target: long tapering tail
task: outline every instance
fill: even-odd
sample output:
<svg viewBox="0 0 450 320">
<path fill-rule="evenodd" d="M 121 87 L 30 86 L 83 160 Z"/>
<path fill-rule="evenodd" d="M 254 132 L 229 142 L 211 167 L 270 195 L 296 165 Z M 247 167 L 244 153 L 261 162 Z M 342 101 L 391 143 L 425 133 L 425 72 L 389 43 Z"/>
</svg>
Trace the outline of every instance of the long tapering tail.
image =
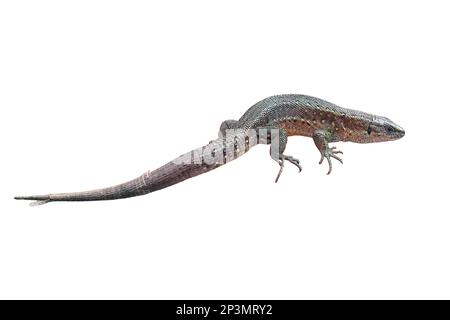
<svg viewBox="0 0 450 320">
<path fill-rule="evenodd" d="M 211 142 L 205 146 L 187 153 L 153 171 L 149 171 L 137 178 L 127 182 L 111 187 L 82 192 L 49 194 L 45 195 L 25 196 L 20 196 L 14 198 L 18 200 L 35 200 L 31 205 L 38 205 L 56 201 L 88 201 L 111 200 L 139 196 L 165 188 L 190 178 L 212 170 L 238 157 L 248 151 L 251 146 L 246 139 L 244 133 L 236 135 L 233 139 L 218 139 Z"/>
</svg>

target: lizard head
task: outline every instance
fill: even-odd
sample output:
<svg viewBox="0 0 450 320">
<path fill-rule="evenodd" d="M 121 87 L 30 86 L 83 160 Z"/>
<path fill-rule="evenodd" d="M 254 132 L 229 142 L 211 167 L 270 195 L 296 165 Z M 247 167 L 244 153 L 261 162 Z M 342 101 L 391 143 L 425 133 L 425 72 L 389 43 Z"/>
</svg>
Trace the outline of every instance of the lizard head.
<svg viewBox="0 0 450 320">
<path fill-rule="evenodd" d="M 396 140 L 402 138 L 405 134 L 405 130 L 401 127 L 389 119 L 385 117 L 378 116 L 374 116 L 369 120 L 365 121 L 364 126 L 363 124 L 365 130 L 361 130 L 360 137 L 360 142 L 372 143 L 373 142 L 379 142 Z"/>
</svg>

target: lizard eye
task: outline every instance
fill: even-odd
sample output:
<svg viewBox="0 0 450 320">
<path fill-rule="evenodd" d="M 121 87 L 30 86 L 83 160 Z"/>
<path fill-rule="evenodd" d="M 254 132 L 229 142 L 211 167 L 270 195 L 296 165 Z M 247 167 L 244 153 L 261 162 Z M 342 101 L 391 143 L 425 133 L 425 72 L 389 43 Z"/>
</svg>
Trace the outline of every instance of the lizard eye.
<svg viewBox="0 0 450 320">
<path fill-rule="evenodd" d="M 372 131 L 372 128 L 369 126 L 367 130 L 368 135 L 370 135 Z"/>
</svg>

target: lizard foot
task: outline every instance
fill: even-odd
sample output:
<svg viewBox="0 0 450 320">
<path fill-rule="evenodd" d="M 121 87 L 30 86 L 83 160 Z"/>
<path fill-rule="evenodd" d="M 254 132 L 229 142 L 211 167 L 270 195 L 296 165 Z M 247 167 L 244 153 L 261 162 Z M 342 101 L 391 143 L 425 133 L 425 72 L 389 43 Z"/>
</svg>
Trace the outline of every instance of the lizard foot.
<svg viewBox="0 0 450 320">
<path fill-rule="evenodd" d="M 338 154 L 343 154 L 343 152 L 335 149 L 337 148 L 335 147 L 328 148 L 328 146 L 325 151 L 321 153 L 321 158 L 319 162 L 321 165 L 325 157 L 326 158 L 329 165 L 329 170 L 327 174 L 328 175 L 331 173 L 332 169 L 332 165 L 331 158 L 333 158 L 337 160 L 342 164 L 343 164 L 343 160 L 339 157 L 335 155 Z"/>
<path fill-rule="evenodd" d="M 295 165 L 299 170 L 300 173 L 302 170 L 302 168 L 298 159 L 291 157 L 293 156 L 288 156 L 281 154 L 279 158 L 278 162 L 280 166 L 280 169 L 275 181 L 275 183 L 277 183 L 283 171 L 284 167 L 284 161 L 286 160 Z"/>
</svg>

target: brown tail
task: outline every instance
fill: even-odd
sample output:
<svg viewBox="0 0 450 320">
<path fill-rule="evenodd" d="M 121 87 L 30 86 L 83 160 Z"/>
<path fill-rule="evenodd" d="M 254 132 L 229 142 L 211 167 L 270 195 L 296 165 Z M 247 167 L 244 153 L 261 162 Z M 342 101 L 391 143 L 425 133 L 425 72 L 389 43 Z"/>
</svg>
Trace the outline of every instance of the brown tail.
<svg viewBox="0 0 450 320">
<path fill-rule="evenodd" d="M 246 152 L 250 148 L 244 148 L 244 152 L 237 154 L 235 148 L 236 142 L 223 139 L 218 139 L 211 142 L 206 146 L 187 153 L 155 170 L 147 172 L 135 179 L 112 187 L 81 192 L 69 193 L 63 193 L 29 196 L 24 196 L 14 197 L 18 200 L 35 200 L 31 205 L 39 205 L 55 201 L 88 201 L 111 200 L 139 196 L 165 188 L 190 178 L 210 171 L 236 158 Z M 231 150 L 233 156 L 230 156 Z"/>
</svg>

